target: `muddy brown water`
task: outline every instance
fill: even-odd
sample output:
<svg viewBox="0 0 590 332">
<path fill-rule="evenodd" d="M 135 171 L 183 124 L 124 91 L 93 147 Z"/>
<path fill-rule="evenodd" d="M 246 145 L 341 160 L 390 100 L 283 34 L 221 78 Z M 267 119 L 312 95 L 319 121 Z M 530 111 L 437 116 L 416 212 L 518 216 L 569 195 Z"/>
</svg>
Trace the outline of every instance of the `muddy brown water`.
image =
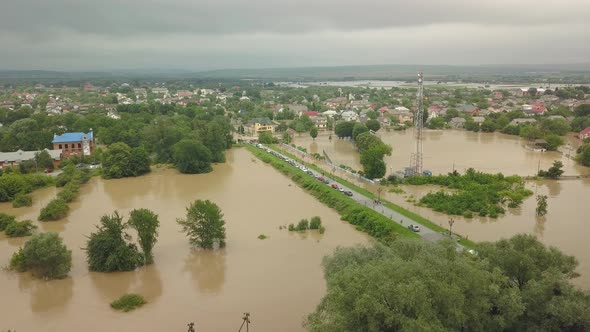
<svg viewBox="0 0 590 332">
<path fill-rule="evenodd" d="M 543 242 L 576 257 L 580 263 L 578 271 L 582 276 L 573 282 L 584 288 L 590 288 L 590 207 L 587 197 L 590 197 L 590 179 L 551 181 L 546 180 L 530 181 L 526 184 L 535 194 L 524 201 L 523 205 L 516 209 L 509 209 L 505 215 L 497 219 L 485 218 L 465 219 L 454 215 L 453 231 L 476 241 L 493 241 L 520 233 L 534 234 Z M 565 174 L 576 175 L 590 173 L 590 168 L 579 166 L 573 161 L 556 152 L 533 152 L 524 148 L 525 142 L 517 137 L 496 133 L 477 133 L 453 130 L 445 131 L 426 131 L 424 145 L 424 158 L 425 168 L 431 169 L 435 174 L 450 172 L 454 163 L 457 170 L 462 171 L 468 167 L 487 172 L 502 172 L 506 174 L 534 175 L 540 163 L 541 169 L 550 167 L 554 160 L 561 160 L 564 164 Z M 308 149 L 311 153 L 325 151 L 335 163 L 347 165 L 360 170 L 358 153 L 350 141 L 335 139 L 329 140 L 327 134 L 313 140 L 305 136 L 296 136 L 294 143 Z M 411 195 L 418 198 L 436 188 L 432 186 L 403 186 L 404 193 L 399 194 L 382 191 L 385 198 L 423 216 L 448 229 L 449 216 L 424 208 L 414 206 L 412 202 L 407 202 Z M 412 131 L 405 132 L 387 132 L 379 133 L 383 140 L 393 147 L 393 155 L 387 158 L 388 172 L 402 169 L 408 164 L 412 146 Z M 536 202 L 535 195 L 548 195 L 548 214 L 542 218 L 537 218 L 535 214 Z M 376 186 L 362 185 L 376 194 Z"/>
<path fill-rule="evenodd" d="M 251 312 L 251 331 L 301 331 L 303 318 L 315 309 L 326 289 L 321 267 L 321 259 L 337 247 L 368 243 L 370 239 L 340 219 L 336 212 L 324 206 L 270 166 L 256 160 L 244 149 L 234 149 L 227 153 L 228 163 L 215 166 L 213 173 L 201 175 L 182 175 L 171 169 L 159 169 L 144 177 L 115 180 L 94 179 L 82 187 L 80 197 L 72 204 L 68 218 L 58 222 L 38 223 L 40 230 L 59 232 L 73 253 L 73 267 L 68 279 L 53 281 L 41 281 L 24 274 L 0 270 L 0 329 L 14 329 L 21 331 L 187 331 L 186 323 L 195 322 L 198 331 L 238 331 L 243 312 Z M 156 264 L 132 272 L 118 273 L 92 273 L 88 271 L 83 249 L 87 235 L 91 233 L 100 216 L 117 210 L 127 216 L 130 210 L 143 207 L 151 209 L 159 215 L 161 223 L 159 239 L 154 251 Z M 184 215 L 186 206 L 195 199 L 210 199 L 221 207 L 226 219 L 227 246 L 224 250 L 206 251 L 192 250 L 175 220 Z M 34 205 L 29 208 L 14 209 L 8 204 L 0 204 L 0 211 L 35 220 L 39 211 L 56 193 L 55 187 L 34 192 Z M 119 313 L 109 307 L 110 302 L 127 292 L 142 293 L 149 303 L 132 313 Z M 311 232 L 302 234 L 279 230 L 279 226 L 319 215 L 326 228 L 325 234 Z M 0 237 L 0 265 L 7 265 L 12 254 L 25 240 Z M 270 237 L 265 240 L 258 240 L 259 233 Z"/>
</svg>

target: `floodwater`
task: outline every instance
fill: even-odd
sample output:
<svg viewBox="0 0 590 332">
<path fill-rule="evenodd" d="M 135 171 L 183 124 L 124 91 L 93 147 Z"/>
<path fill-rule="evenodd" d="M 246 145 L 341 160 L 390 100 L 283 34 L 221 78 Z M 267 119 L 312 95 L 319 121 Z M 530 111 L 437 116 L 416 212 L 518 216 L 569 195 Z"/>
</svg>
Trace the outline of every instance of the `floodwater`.
<svg viewBox="0 0 590 332">
<path fill-rule="evenodd" d="M 532 176 L 536 174 L 539 168 L 546 169 L 550 167 L 555 160 L 562 160 L 564 167 L 565 175 L 590 174 L 590 169 L 578 165 L 572 160 L 557 152 L 536 152 L 526 148 L 526 141 L 516 136 L 499 133 L 478 133 L 459 130 L 424 130 L 423 155 L 424 169 L 430 170 L 435 174 L 452 172 L 453 168 L 461 172 L 471 167 L 484 172 L 493 173 L 502 172 L 508 175 Z M 334 136 L 329 140 L 327 134 L 324 134 L 313 141 L 309 135 L 295 136 L 293 143 L 307 148 L 310 153 L 320 153 L 324 150 L 334 163 L 347 165 L 357 170 L 361 169 L 360 158 L 352 141 L 339 139 Z M 392 155 L 385 157 L 389 173 L 402 170 L 409 165 L 411 153 L 417 149 L 414 140 L 413 130 L 409 129 L 405 131 L 377 132 L 381 139 L 392 147 Z"/>
<path fill-rule="evenodd" d="M 590 289 L 590 247 L 588 236 L 590 232 L 590 204 L 585 204 L 590 196 L 590 179 L 528 181 L 526 186 L 534 192 L 519 208 L 509 209 L 505 215 L 497 219 L 485 218 L 465 219 L 459 216 L 454 216 L 453 231 L 476 241 L 494 241 L 521 233 L 535 234 L 543 243 L 557 247 L 565 253 L 576 257 L 580 263 L 578 271 L 582 276 L 573 281 L 580 286 Z M 477 133 L 450 130 L 446 131 L 427 131 L 425 135 L 424 148 L 424 158 L 425 168 L 431 169 L 435 174 L 452 171 L 452 163 L 459 172 L 469 167 L 488 172 L 502 172 L 506 174 L 532 175 L 536 173 L 539 162 L 542 169 L 548 168 L 554 160 L 561 160 L 564 164 L 565 175 L 589 174 L 590 169 L 578 165 L 556 152 L 533 152 L 522 147 L 524 142 L 517 137 L 494 133 Z M 350 141 L 336 139 L 328 140 L 328 136 L 320 136 L 313 142 L 310 137 L 295 137 L 295 144 L 305 147 L 312 153 L 325 151 L 335 163 L 347 165 L 360 170 L 358 154 Z M 444 214 L 435 212 L 427 208 L 414 206 L 408 199 L 412 196 L 419 198 L 430 191 L 439 189 L 432 186 L 403 186 L 404 193 L 391 193 L 384 189 L 382 194 L 386 199 L 421 215 L 444 227 L 449 227 L 448 221 L 450 217 Z M 393 166 L 394 171 L 407 165 L 410 155 L 412 132 L 389 132 L 380 133 L 382 139 L 393 146 L 393 155 L 387 159 L 388 167 Z M 540 219 L 535 215 L 536 195 L 548 195 L 548 214 Z M 376 193 L 376 186 L 362 185 Z"/>
<path fill-rule="evenodd" d="M 196 331 L 237 331 L 241 324 L 244 311 L 251 314 L 251 331 L 301 331 L 303 318 L 314 309 L 326 291 L 320 261 L 337 247 L 368 243 L 369 238 L 341 220 L 336 212 L 324 206 L 270 166 L 256 160 L 245 149 L 234 149 L 227 152 L 227 163 L 214 166 L 214 172 L 201 175 L 182 175 L 171 169 L 159 169 L 143 177 L 114 180 L 94 179 L 82 187 L 79 198 L 70 205 L 71 211 L 67 218 L 58 222 L 38 223 L 40 230 L 59 232 L 73 253 L 73 269 L 65 280 L 47 281 L 33 279 L 29 275 L 0 270 L 0 329 L 14 329 L 21 331 L 186 331 L 188 322 L 196 322 Z M 161 224 L 158 242 L 154 250 L 155 264 L 133 272 L 115 273 L 92 273 L 88 271 L 83 249 L 86 239 L 101 216 L 117 210 L 126 217 L 131 209 L 150 208 L 159 215 Z M 197 199 L 209 199 L 221 206 L 226 222 L 227 247 L 221 250 L 205 251 L 191 249 L 175 220 L 185 215 L 185 207 Z M 0 211 L 12 213 L 24 218 L 36 219 L 39 209 L 55 195 L 54 187 L 34 192 L 34 207 L 14 209 L 8 204 L 0 204 Z M 130 313 L 119 313 L 109 307 L 110 302 L 129 291 L 142 294 L 149 303 L 143 307 Z M 278 227 L 316 215 L 320 216 L 327 232 L 291 233 Z M 25 240 L 0 238 L 0 266 L 8 265 L 10 256 Z M 265 240 L 258 240 L 259 233 L 270 237 Z"/>
</svg>

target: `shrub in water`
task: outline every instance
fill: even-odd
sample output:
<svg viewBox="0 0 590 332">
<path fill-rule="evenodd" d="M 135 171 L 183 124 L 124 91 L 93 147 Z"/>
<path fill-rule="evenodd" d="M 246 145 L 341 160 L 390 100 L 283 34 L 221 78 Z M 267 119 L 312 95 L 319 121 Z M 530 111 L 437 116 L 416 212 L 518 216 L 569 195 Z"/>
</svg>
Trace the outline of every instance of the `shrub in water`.
<svg viewBox="0 0 590 332">
<path fill-rule="evenodd" d="M 66 216 L 69 210 L 67 203 L 63 199 L 57 198 L 49 202 L 47 206 L 42 209 L 38 218 L 41 221 L 53 221 L 58 220 Z"/>
<path fill-rule="evenodd" d="M 112 302 L 110 305 L 113 309 L 121 311 L 128 312 L 135 309 L 140 307 L 147 303 L 145 299 L 141 295 L 137 294 L 125 294 L 118 299 Z"/>
<path fill-rule="evenodd" d="M 291 224 L 288 225 L 288 231 L 295 231 L 296 229 L 295 230 L 295 225 L 291 223 Z"/>
<path fill-rule="evenodd" d="M 263 240 L 268 238 L 269 237 L 264 234 L 260 234 L 258 237 L 258 239 L 259 239 Z"/>
<path fill-rule="evenodd" d="M 324 234 L 325 232 L 325 227 L 321 226 L 319 228 L 319 232 L 320 234 Z"/>
<path fill-rule="evenodd" d="M 24 221 L 14 221 L 9 224 L 8 225 L 5 230 L 5 234 L 9 237 L 19 237 L 28 236 L 32 235 L 33 230 L 34 230 L 38 227 L 33 224 L 31 220 L 26 220 Z"/>
<path fill-rule="evenodd" d="M 17 208 L 25 206 L 31 206 L 32 204 L 32 197 L 30 194 L 22 193 L 18 193 L 14 198 L 12 204 L 14 208 Z"/>
<path fill-rule="evenodd" d="M 309 229 L 309 221 L 306 219 L 302 219 L 297 225 L 295 229 L 295 230 L 299 231 L 303 231 Z"/>
<path fill-rule="evenodd" d="M 15 216 L 9 215 L 5 213 L 0 213 L 0 231 L 4 231 L 5 229 L 8 225 L 16 220 Z"/>
<path fill-rule="evenodd" d="M 21 249 L 12 256 L 10 263 L 10 268 L 21 272 L 30 271 L 36 276 L 49 279 L 58 279 L 65 278 L 71 269 L 71 251 L 64 245 L 62 240 L 57 233 L 42 233 L 33 236 Z"/>
<path fill-rule="evenodd" d="M 318 216 L 314 216 L 311 220 L 309 225 L 309 229 L 320 229 L 321 225 L 321 218 Z"/>
</svg>

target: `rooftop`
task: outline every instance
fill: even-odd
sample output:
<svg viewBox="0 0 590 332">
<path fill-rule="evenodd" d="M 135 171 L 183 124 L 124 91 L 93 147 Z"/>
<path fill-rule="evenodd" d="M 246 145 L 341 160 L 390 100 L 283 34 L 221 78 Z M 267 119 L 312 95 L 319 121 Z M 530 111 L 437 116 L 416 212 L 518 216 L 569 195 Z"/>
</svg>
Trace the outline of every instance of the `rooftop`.
<svg viewBox="0 0 590 332">
<path fill-rule="evenodd" d="M 88 139 L 89 141 L 93 141 L 93 133 L 92 128 L 89 133 L 77 132 L 69 133 L 65 133 L 61 135 L 54 135 L 54 139 L 53 139 L 52 143 L 61 143 L 76 142 L 80 142 L 84 140 L 84 139 Z"/>
<path fill-rule="evenodd" d="M 35 158 L 35 155 L 42 151 L 25 151 L 19 150 L 15 152 L 0 152 L 0 161 L 7 162 L 12 162 L 17 161 L 19 162 L 25 160 L 31 160 Z M 52 150 L 44 149 L 48 152 L 52 159 L 57 160 L 61 160 L 61 150 Z"/>
</svg>

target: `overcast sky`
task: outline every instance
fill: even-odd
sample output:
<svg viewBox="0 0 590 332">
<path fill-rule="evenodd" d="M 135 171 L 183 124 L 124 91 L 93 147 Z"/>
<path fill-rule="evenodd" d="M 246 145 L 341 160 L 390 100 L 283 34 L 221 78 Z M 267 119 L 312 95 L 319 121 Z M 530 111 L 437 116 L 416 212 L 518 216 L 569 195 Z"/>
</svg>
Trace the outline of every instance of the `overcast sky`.
<svg viewBox="0 0 590 332">
<path fill-rule="evenodd" d="M 0 0 L 0 69 L 35 69 L 82 70 L 159 68 L 166 69 L 268 68 L 274 67 L 381 64 L 493 64 L 588 63 L 590 58 L 590 0 L 277 0 Z"/>
</svg>

